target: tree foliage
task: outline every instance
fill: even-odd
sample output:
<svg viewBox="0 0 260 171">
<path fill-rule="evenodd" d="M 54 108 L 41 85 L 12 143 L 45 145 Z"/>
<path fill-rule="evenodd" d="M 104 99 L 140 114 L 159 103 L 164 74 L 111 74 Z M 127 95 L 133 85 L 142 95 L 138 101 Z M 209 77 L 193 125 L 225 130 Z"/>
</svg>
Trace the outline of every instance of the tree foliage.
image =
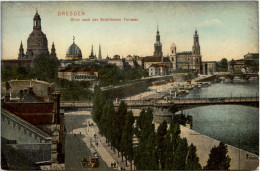
<svg viewBox="0 0 260 171">
<path fill-rule="evenodd" d="M 92 111 L 92 115 L 93 121 L 97 123 L 98 124 L 99 124 L 99 120 L 100 121 L 102 116 L 103 110 L 102 111 L 105 102 L 105 98 L 104 98 L 101 90 L 99 86 L 95 86 L 94 91 L 93 106 Z"/>
<path fill-rule="evenodd" d="M 226 145 L 222 142 L 221 141 L 218 147 L 216 147 L 216 146 L 212 148 L 210 154 L 209 153 L 209 158 L 207 162 L 207 164 L 205 168 L 208 170 L 228 170 L 230 166 L 230 162 L 231 160 L 229 156 L 227 154 L 228 152 L 227 145 Z"/>
<path fill-rule="evenodd" d="M 199 170 L 201 169 L 201 165 L 199 163 L 199 158 L 197 156 L 196 151 L 197 151 L 196 147 L 192 144 L 191 144 L 188 149 L 187 159 L 186 164 L 186 170 Z"/>
<path fill-rule="evenodd" d="M 39 79 L 39 80 L 43 80 L 49 82 L 54 82 L 57 77 L 58 68 L 59 66 L 59 62 L 57 58 L 50 57 L 49 55 L 41 55 L 37 57 L 33 60 L 33 77 Z"/>
<path fill-rule="evenodd" d="M 132 111 L 128 111 L 125 118 L 125 124 L 123 128 L 121 144 L 122 151 L 124 151 L 126 159 L 127 162 L 127 158 L 131 161 L 133 158 L 133 140 L 134 130 L 133 125 L 135 120 L 133 115 Z"/>
<path fill-rule="evenodd" d="M 228 62 L 226 58 L 222 58 L 220 62 L 217 62 L 216 67 L 216 71 L 219 72 L 227 72 L 228 68 Z"/>
</svg>

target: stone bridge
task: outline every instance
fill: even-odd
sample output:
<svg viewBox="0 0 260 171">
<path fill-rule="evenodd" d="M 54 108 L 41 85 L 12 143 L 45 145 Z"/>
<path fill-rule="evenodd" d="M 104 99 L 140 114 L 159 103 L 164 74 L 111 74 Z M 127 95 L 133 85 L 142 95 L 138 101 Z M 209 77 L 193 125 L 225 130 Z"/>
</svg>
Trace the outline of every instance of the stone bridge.
<svg viewBox="0 0 260 171">
<path fill-rule="evenodd" d="M 259 75 L 256 73 L 247 73 L 243 74 L 245 73 L 239 74 L 226 73 L 224 74 L 216 74 L 214 75 L 216 79 L 224 78 L 224 79 L 228 81 L 232 81 L 235 77 L 240 78 L 242 80 L 246 81 L 250 79 L 251 77 L 255 77 L 259 78 Z"/>
<path fill-rule="evenodd" d="M 170 109 L 174 112 L 180 111 L 183 110 L 202 106 L 217 105 L 242 105 L 255 107 L 259 108 L 259 98 L 257 97 L 229 97 L 227 98 L 190 98 L 184 99 L 162 100 L 124 100 L 127 104 L 130 109 L 135 109 L 150 108 L 148 107 L 154 108 L 157 110 Z M 61 102 L 61 108 L 73 108 L 71 109 L 80 108 L 92 108 L 93 104 L 92 102 Z M 118 107 L 120 103 L 115 101 L 114 104 L 115 107 Z"/>
</svg>

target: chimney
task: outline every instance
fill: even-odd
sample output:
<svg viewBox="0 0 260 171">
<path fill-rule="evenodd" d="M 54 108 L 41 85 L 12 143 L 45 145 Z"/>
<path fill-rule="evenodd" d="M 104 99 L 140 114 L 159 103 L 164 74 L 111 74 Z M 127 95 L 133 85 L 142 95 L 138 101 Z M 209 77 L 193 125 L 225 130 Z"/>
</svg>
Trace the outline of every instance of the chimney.
<svg viewBox="0 0 260 171">
<path fill-rule="evenodd" d="M 53 94 L 52 92 L 54 104 L 54 112 L 55 114 L 54 121 L 57 125 L 58 124 L 60 123 L 59 112 L 60 114 L 60 95 L 61 97 L 60 92 L 55 91 Z"/>
</svg>

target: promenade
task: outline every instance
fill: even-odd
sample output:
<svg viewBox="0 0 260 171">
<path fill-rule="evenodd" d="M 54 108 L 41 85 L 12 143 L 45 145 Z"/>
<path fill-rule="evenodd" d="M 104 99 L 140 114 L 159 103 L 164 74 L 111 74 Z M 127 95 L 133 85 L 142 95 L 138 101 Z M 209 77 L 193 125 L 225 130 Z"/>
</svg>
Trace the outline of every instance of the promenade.
<svg viewBox="0 0 260 171">
<path fill-rule="evenodd" d="M 69 134 L 75 135 L 77 138 L 75 143 L 80 145 L 82 149 L 83 152 L 85 148 L 86 149 L 90 149 L 88 153 L 87 151 L 85 156 L 80 155 L 76 156 L 75 156 L 78 162 L 74 161 L 74 162 L 73 166 L 69 167 L 71 169 L 80 167 L 79 166 L 81 158 L 78 156 L 85 157 L 94 152 L 97 152 L 101 158 L 101 162 L 104 161 L 100 168 L 113 169 L 119 170 L 122 168 L 120 167 L 127 169 L 125 170 L 130 170 L 130 163 L 128 160 L 128 166 L 125 165 L 125 157 L 123 162 L 122 160 L 121 153 L 119 153 L 119 157 L 117 150 L 111 150 L 111 148 L 106 142 L 105 137 L 104 137 L 100 134 L 99 133 L 97 125 L 94 123 L 91 117 L 90 111 L 84 111 L 80 112 L 76 112 L 66 113 L 65 116 L 73 116 L 73 118 L 78 118 L 73 122 L 71 122 L 71 124 L 75 123 L 79 124 L 75 127 L 71 125 L 66 125 L 71 128 Z M 111 167 L 111 163 L 116 163 L 116 167 Z M 134 166 L 131 168 L 134 169 Z M 88 126 L 91 125 L 93 126 Z M 82 142 L 81 144 L 79 143 Z"/>
<path fill-rule="evenodd" d="M 206 166 L 208 158 L 209 158 L 210 151 L 214 146 L 218 146 L 220 142 L 220 141 L 214 139 L 199 133 L 191 129 L 185 127 L 181 125 L 180 127 L 181 129 L 181 136 L 182 138 L 186 137 L 189 145 L 191 144 L 191 143 L 196 146 L 197 150 L 197 154 L 199 158 L 200 163 L 202 166 Z M 227 145 L 228 149 L 228 154 L 231 159 L 230 168 L 230 170 L 257 170 L 257 169 L 259 165 L 259 156 L 256 155 L 246 151 L 242 150 L 230 145 Z"/>
</svg>

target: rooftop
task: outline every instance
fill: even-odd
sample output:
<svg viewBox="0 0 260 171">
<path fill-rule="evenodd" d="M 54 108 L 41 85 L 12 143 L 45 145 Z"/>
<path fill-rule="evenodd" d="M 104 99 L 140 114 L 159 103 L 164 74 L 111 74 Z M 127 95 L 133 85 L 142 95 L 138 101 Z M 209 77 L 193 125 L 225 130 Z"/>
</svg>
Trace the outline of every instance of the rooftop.
<svg viewBox="0 0 260 171">
<path fill-rule="evenodd" d="M 96 70 L 91 68 L 85 67 L 69 67 L 71 68 L 66 68 L 59 71 L 60 72 L 99 72 Z"/>
</svg>

